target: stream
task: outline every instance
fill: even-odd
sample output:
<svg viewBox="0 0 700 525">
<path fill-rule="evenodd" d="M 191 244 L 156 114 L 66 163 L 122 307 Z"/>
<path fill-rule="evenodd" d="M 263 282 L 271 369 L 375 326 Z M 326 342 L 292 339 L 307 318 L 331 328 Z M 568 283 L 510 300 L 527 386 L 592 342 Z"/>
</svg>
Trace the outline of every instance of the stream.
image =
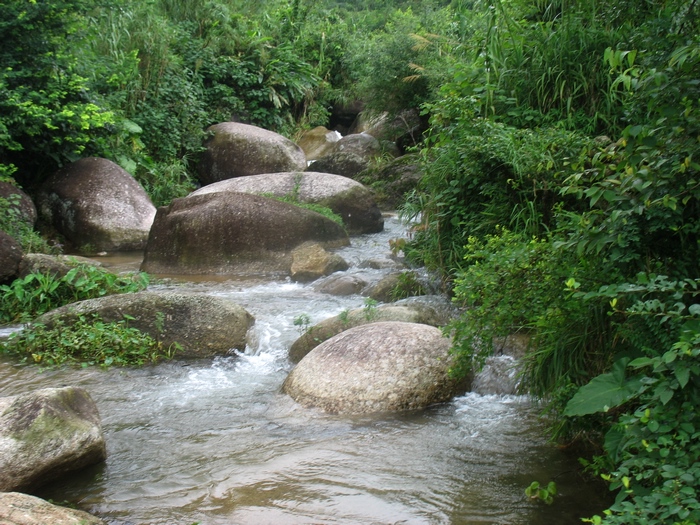
<svg viewBox="0 0 700 525">
<path fill-rule="evenodd" d="M 359 295 L 340 297 L 318 293 L 312 284 L 195 278 L 167 279 L 151 285 L 149 289 L 195 291 L 230 299 L 247 309 L 256 319 L 254 335 L 245 353 L 201 361 L 175 361 L 141 369 L 91 369 L 42 371 L 0 360 L 0 396 L 14 395 L 44 387 L 81 386 L 89 392 L 100 410 L 108 453 L 106 462 L 43 488 L 37 495 L 58 502 L 68 501 L 114 525 L 255 525 L 342 524 L 561 525 L 574 524 L 607 506 L 599 485 L 579 476 L 576 458 L 546 440 L 545 425 L 538 417 L 538 410 L 523 396 L 469 393 L 426 410 L 391 414 L 352 416 L 332 415 L 301 407 L 279 390 L 292 366 L 285 355 L 299 333 L 294 318 L 306 313 L 313 324 L 348 309 L 363 307 L 366 299 Z M 383 233 L 352 238 L 352 246 L 338 251 L 351 265 L 350 271 L 375 279 L 390 270 L 361 268 L 363 260 L 388 257 L 389 240 L 404 235 L 404 228 L 395 217 L 389 217 Z M 527 498 L 523 491 L 535 479 L 543 483 L 555 480 L 560 491 L 551 506 Z M 140 261 L 127 257 L 113 257 L 102 261 L 119 269 L 137 269 Z"/>
</svg>

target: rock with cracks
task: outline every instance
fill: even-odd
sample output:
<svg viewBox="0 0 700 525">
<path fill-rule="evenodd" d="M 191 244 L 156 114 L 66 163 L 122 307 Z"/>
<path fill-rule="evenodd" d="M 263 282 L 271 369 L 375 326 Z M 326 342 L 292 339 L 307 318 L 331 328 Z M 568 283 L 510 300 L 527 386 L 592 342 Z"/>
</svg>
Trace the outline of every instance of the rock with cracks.
<svg viewBox="0 0 700 525">
<path fill-rule="evenodd" d="M 63 388 L 50 388 L 16 396 L 0 398 L 0 492 L 31 490 L 66 474 L 103 461 L 106 457 L 105 442 L 96 405 L 85 390 L 81 388 L 67 387 Z"/>
<path fill-rule="evenodd" d="M 283 390 L 302 405 L 319 408 L 327 412 L 350 414 L 419 409 L 435 403 L 446 401 L 464 390 L 464 386 L 448 376 L 448 370 L 452 361 L 450 355 L 450 340 L 442 335 L 439 329 L 421 324 L 398 322 L 378 322 L 349 329 L 319 345 L 298 363 L 283 383 Z"/>
<path fill-rule="evenodd" d="M 140 292 L 128 294 L 115 295 L 77 302 L 61 307 L 42 316 L 36 321 L 51 326 L 59 320 L 67 324 L 73 322 L 81 315 L 88 317 L 96 315 L 106 322 L 117 322 L 127 319 L 128 325 L 148 334 L 168 349 L 177 343 L 181 348 L 173 355 L 180 358 L 199 358 L 230 354 L 234 349 L 243 351 L 246 345 L 248 329 L 254 324 L 253 318 L 244 308 L 226 299 L 199 294 L 168 292 Z"/>
</svg>

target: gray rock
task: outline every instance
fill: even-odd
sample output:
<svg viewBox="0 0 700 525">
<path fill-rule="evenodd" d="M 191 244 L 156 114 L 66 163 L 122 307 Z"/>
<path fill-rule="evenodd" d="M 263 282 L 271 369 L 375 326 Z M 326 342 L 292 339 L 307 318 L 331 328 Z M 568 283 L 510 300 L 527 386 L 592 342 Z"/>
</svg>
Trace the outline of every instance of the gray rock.
<svg viewBox="0 0 700 525">
<path fill-rule="evenodd" d="M 105 525 L 102 520 L 86 512 L 78 510 L 55 505 L 37 497 L 16 492 L 0 493 L 0 524 L 5 525 Z"/>
<path fill-rule="evenodd" d="M 382 147 L 379 141 L 371 135 L 364 133 L 357 134 L 347 135 L 334 144 L 329 153 L 310 164 L 307 170 L 312 171 L 336 174 L 351 178 L 369 167 L 372 160 L 382 155 Z"/>
<path fill-rule="evenodd" d="M 176 342 L 183 348 L 174 355 L 180 358 L 199 358 L 230 354 L 232 349 L 245 350 L 248 330 L 254 323 L 253 317 L 242 307 L 225 299 L 206 295 L 169 292 L 138 292 L 138 293 L 114 295 L 73 303 L 48 312 L 35 321 L 51 326 L 59 319 L 68 325 L 80 315 L 88 316 L 97 313 L 105 322 L 118 322 L 129 316 L 128 325 L 148 334 L 168 348 Z"/>
<path fill-rule="evenodd" d="M 254 126 L 233 122 L 224 122 L 209 127 L 208 131 L 214 134 L 207 142 L 199 167 L 199 178 L 202 184 L 208 184 L 232 178 L 259 174 L 292 171 L 303 171 L 307 164 L 305 155 L 300 147 L 282 135 Z"/>
<path fill-rule="evenodd" d="M 44 227 L 52 228 L 65 238 L 69 246 L 84 253 L 93 253 L 103 251 L 136 251 L 144 248 L 156 211 L 146 192 L 132 176 L 116 164 L 106 159 L 93 157 L 79 160 L 67 166 L 48 179 L 40 189 L 37 200 L 40 218 Z"/>
<path fill-rule="evenodd" d="M 5 232 L 0 230 L 0 284 L 14 279 L 18 274 L 19 266 L 24 254 L 21 246 L 18 241 Z"/>
<path fill-rule="evenodd" d="M 325 250 L 317 243 L 305 243 L 291 251 L 292 255 L 291 276 L 292 280 L 299 282 L 310 282 L 338 271 L 344 271 L 348 269 L 348 263 L 338 255 L 330 253 Z"/>
<path fill-rule="evenodd" d="M 252 194 L 228 192 L 219 192 L 176 199 L 168 206 L 159 209 L 149 237 L 142 269 L 154 274 L 205 274 L 270 275 L 274 276 L 289 275 L 291 267 L 291 250 L 308 241 L 313 241 L 328 249 L 350 244 L 343 227 L 320 214 L 284 202 Z"/>
<path fill-rule="evenodd" d="M 81 388 L 67 387 L 63 388 L 50 388 L 16 396 L 0 398 L 0 491 L 31 490 L 65 474 L 103 461 L 106 457 L 105 443 L 97 408 L 87 392 Z"/>
<path fill-rule="evenodd" d="M 35 225 L 37 218 L 37 210 L 31 198 L 26 193 L 16 186 L 8 182 L 0 181 L 0 198 L 7 199 L 9 206 L 9 211 L 14 214 L 15 219 L 26 224 L 31 227 Z"/>
<path fill-rule="evenodd" d="M 349 329 L 322 343 L 299 362 L 284 382 L 283 390 L 302 405 L 317 407 L 327 412 L 350 414 L 419 409 L 435 403 L 443 402 L 464 391 L 465 385 L 450 378 L 448 372 L 452 360 L 450 354 L 450 340 L 444 337 L 439 329 L 421 324 L 397 322 L 378 322 Z"/>
<path fill-rule="evenodd" d="M 448 319 L 434 307 L 418 303 L 412 303 L 400 306 L 392 305 L 384 305 L 377 307 L 369 306 L 348 311 L 342 314 L 325 320 L 312 327 L 292 344 L 288 357 L 294 363 L 301 361 L 306 355 L 323 342 L 346 330 L 358 326 L 375 322 L 396 321 L 423 324 L 437 327 L 447 324 Z"/>
<path fill-rule="evenodd" d="M 191 195 L 198 195 L 223 192 L 239 192 L 279 197 L 294 196 L 299 202 L 317 204 L 329 208 L 335 213 L 341 216 L 346 227 L 351 234 L 377 233 L 383 230 L 384 220 L 371 192 L 361 184 L 346 177 L 327 173 L 309 172 L 285 172 L 251 176 L 223 181 L 205 186 L 195 191 Z"/>
<path fill-rule="evenodd" d="M 361 277 L 356 275 L 340 274 L 336 275 L 332 275 L 317 284 L 314 288 L 319 292 L 337 296 L 344 296 L 357 294 L 368 285 L 367 281 Z"/>
</svg>

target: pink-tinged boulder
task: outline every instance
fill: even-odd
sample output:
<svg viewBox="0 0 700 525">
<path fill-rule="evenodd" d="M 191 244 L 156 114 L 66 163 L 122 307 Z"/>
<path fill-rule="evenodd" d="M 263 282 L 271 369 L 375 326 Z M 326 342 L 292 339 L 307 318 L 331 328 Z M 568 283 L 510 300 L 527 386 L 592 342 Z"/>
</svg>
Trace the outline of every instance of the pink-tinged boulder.
<svg viewBox="0 0 700 525">
<path fill-rule="evenodd" d="M 199 178 L 203 185 L 232 178 L 259 174 L 289 171 L 303 171 L 307 164 L 303 150 L 293 142 L 282 135 L 254 126 L 233 122 L 215 124 L 207 129 L 214 135 L 205 143 L 205 149 L 199 167 Z"/>
<path fill-rule="evenodd" d="M 85 390 L 81 388 L 67 387 L 63 388 L 48 388 L 17 396 L 0 398 L 0 492 L 31 490 L 66 474 L 103 461 L 106 457 L 106 449 L 97 407 Z"/>
<path fill-rule="evenodd" d="M 291 372 L 283 384 L 283 390 L 302 405 L 319 408 L 327 412 L 348 414 L 420 409 L 432 404 L 446 401 L 465 390 L 465 385 L 451 378 L 448 372 L 453 359 L 450 354 L 450 340 L 437 328 L 421 324 L 401 322 L 377 322 L 351 328 L 323 342 L 304 357 Z"/>
<path fill-rule="evenodd" d="M 86 253 L 105 251 L 138 251 L 144 248 L 156 210 L 146 192 L 130 174 L 113 162 L 106 159 L 93 157 L 81 159 L 67 166 L 46 181 L 39 191 L 37 201 L 40 219 L 44 226 L 54 230 L 64 237 L 69 248 Z"/>
<path fill-rule="evenodd" d="M 318 242 L 325 250 L 350 244 L 347 235 L 342 226 L 318 213 L 273 199 L 247 193 L 219 192 L 176 199 L 167 207 L 159 208 L 148 241 L 142 270 L 157 274 L 210 274 L 270 276 L 275 277 L 290 275 L 293 249 L 308 241 Z"/>
</svg>

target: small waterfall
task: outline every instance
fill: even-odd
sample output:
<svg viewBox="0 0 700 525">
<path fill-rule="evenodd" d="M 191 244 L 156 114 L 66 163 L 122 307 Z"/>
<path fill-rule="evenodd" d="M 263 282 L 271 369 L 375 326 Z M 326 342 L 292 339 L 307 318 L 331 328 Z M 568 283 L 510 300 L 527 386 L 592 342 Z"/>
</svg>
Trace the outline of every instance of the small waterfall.
<svg viewBox="0 0 700 525">
<path fill-rule="evenodd" d="M 519 364 L 517 359 L 508 355 L 489 356 L 486 361 L 483 367 L 475 376 L 472 385 L 472 391 L 479 394 L 484 395 L 492 394 L 499 395 L 514 395 L 517 391 L 519 380 Z"/>
</svg>

